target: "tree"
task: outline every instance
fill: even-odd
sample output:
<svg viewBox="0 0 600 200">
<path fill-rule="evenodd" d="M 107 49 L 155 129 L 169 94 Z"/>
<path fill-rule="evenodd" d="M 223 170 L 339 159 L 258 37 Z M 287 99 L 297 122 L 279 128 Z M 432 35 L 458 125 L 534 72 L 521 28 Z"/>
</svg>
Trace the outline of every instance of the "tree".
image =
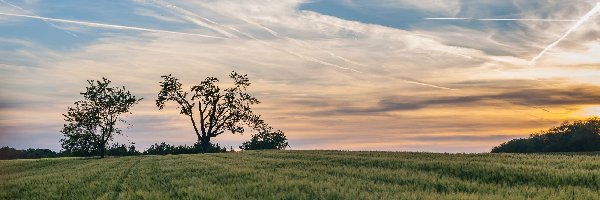
<svg viewBox="0 0 600 200">
<path fill-rule="evenodd" d="M 504 143 L 492 149 L 492 153 L 520 153 L 543 152 L 575 152 L 600 151 L 600 118 L 591 118 L 586 120 L 570 122 L 563 122 L 560 126 L 552 128 L 546 131 L 542 131 L 536 134 L 532 134 L 527 138 L 514 139 Z"/>
<path fill-rule="evenodd" d="M 275 149 L 282 150 L 289 147 L 286 136 L 285 136 L 283 131 L 279 130 L 273 131 L 271 127 L 262 130 L 258 133 L 253 135 L 250 141 L 245 141 L 239 149 L 246 150 L 250 150 L 271 149 Z"/>
<path fill-rule="evenodd" d="M 1 148 L 0 149 L 0 160 L 9 159 L 27 159 L 46 158 L 50 158 L 57 157 L 60 155 L 55 152 L 49 149 L 35 149 L 31 148 L 24 150 L 18 150 L 13 148 L 7 147 L 3 147 Z"/>
<path fill-rule="evenodd" d="M 214 77 L 208 77 L 199 84 L 191 87 L 190 93 L 183 91 L 181 83 L 176 78 L 171 75 L 161 76 L 164 80 L 160 83 L 161 89 L 158 95 L 156 102 L 157 107 L 162 110 L 167 102 L 172 101 L 177 103 L 181 114 L 188 116 L 191 122 L 201 148 L 201 153 L 206 153 L 210 145 L 210 139 L 217 136 L 229 130 L 232 134 L 243 133 L 245 126 L 258 130 L 266 126 L 266 125 L 259 115 L 254 114 L 251 108 L 252 105 L 260 103 L 257 99 L 246 92 L 251 83 L 246 75 L 240 75 L 233 70 L 229 77 L 234 80 L 234 86 L 226 89 L 222 90 L 216 84 L 220 81 Z"/>
<path fill-rule="evenodd" d="M 23 151 L 19 150 L 6 146 L 1 148 L 0 149 L 0 160 L 16 159 L 20 159 L 25 157 L 25 153 Z"/>
<path fill-rule="evenodd" d="M 102 159 L 104 157 L 108 142 L 112 140 L 115 134 L 122 134 L 122 130 L 117 127 L 117 122 L 127 123 L 121 115 L 126 113 L 130 113 L 130 109 L 141 100 L 132 95 L 125 87 L 109 87 L 111 81 L 103 77 L 101 81 L 88 80 L 89 85 L 84 92 L 80 93 L 85 99 L 74 103 L 74 107 L 69 107 L 67 113 L 63 115 L 67 124 L 64 125 L 61 131 L 65 138 L 61 139 L 62 146 L 66 152 L 70 152 L 79 155 L 87 156 L 99 154 Z"/>
</svg>

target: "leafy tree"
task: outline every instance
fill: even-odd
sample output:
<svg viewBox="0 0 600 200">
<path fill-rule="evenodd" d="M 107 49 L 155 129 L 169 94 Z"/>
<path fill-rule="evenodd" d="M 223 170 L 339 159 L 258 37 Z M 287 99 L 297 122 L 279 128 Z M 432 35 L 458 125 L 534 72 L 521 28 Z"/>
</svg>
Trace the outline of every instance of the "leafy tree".
<svg viewBox="0 0 600 200">
<path fill-rule="evenodd" d="M 273 149 L 283 150 L 287 147 L 289 147 L 286 136 L 285 136 L 283 131 L 279 130 L 273 131 L 272 127 L 269 127 L 263 130 L 262 130 L 256 134 L 252 135 L 251 140 L 243 143 L 240 149 L 245 150 Z"/>
<path fill-rule="evenodd" d="M 515 153 L 548 152 L 575 152 L 596 151 L 600 151 L 600 118 L 591 118 L 583 121 L 567 122 L 563 122 L 560 126 L 552 128 L 546 131 L 542 131 L 531 135 L 527 138 L 514 139 L 504 143 L 492 149 L 492 153 L 508 152 Z"/>
<path fill-rule="evenodd" d="M 208 77 L 199 84 L 191 87 L 190 93 L 183 91 L 181 83 L 173 75 L 161 76 L 164 80 L 160 83 L 161 89 L 158 95 L 156 102 L 157 107 L 162 110 L 167 102 L 172 101 L 177 103 L 181 114 L 188 116 L 191 121 L 194 130 L 197 136 L 197 141 L 201 146 L 202 153 L 207 152 L 210 146 L 210 139 L 228 131 L 234 134 L 239 133 L 243 133 L 245 126 L 258 130 L 266 126 L 260 116 L 253 113 L 251 106 L 260 103 L 257 99 L 246 92 L 251 83 L 246 75 L 241 75 L 233 71 L 229 76 L 234 82 L 233 87 L 222 89 L 216 84 L 220 81 L 214 77 Z"/>
<path fill-rule="evenodd" d="M 80 93 L 85 99 L 74 103 L 74 107 L 69 107 L 67 113 L 63 115 L 67 124 L 64 125 L 61 131 L 65 138 L 61 139 L 62 146 L 66 152 L 70 152 L 77 155 L 89 156 L 99 154 L 102 159 L 105 155 L 106 148 L 108 142 L 112 140 L 115 134 L 122 134 L 122 130 L 117 127 L 117 122 L 127 123 L 121 115 L 126 113 L 130 113 L 130 109 L 141 100 L 132 95 L 125 87 L 109 87 L 111 81 L 103 77 L 101 81 L 88 80 L 89 85 L 85 92 Z"/>
</svg>

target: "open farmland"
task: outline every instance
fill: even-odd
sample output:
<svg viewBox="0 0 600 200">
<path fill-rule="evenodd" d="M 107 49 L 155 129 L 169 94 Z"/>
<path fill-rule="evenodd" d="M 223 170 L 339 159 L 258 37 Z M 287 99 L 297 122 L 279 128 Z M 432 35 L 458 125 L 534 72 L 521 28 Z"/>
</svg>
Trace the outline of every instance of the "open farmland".
<svg viewBox="0 0 600 200">
<path fill-rule="evenodd" d="M 0 199 L 206 199 L 528 199 L 600 199 L 600 155 L 587 155 L 495 154 L 457 154 L 329 151 L 247 151 L 235 153 L 125 157 L 98 159 L 94 158 L 68 158 L 0 161 Z"/>
</svg>

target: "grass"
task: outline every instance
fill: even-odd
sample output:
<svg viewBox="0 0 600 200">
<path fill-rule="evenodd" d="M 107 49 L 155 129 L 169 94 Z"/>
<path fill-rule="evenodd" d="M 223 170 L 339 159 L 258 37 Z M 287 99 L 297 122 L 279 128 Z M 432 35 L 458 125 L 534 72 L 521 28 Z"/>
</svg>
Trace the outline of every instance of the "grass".
<svg viewBox="0 0 600 200">
<path fill-rule="evenodd" d="M 600 199 L 600 155 L 540 154 L 447 154 L 425 153 L 312 151 L 246 151 L 248 152 L 195 155 L 142 156 L 99 159 L 91 158 L 70 158 L 0 161 L 0 199 L 504 199 Z"/>
</svg>

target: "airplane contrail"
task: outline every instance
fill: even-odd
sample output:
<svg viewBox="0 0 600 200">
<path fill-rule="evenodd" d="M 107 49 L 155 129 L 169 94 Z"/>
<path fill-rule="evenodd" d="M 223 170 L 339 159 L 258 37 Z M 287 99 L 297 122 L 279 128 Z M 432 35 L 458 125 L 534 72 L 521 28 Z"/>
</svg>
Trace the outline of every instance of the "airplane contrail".
<svg viewBox="0 0 600 200">
<path fill-rule="evenodd" d="M 536 56 L 530 61 L 530 65 L 534 65 L 537 61 L 538 60 L 551 49 L 555 47 L 557 45 L 563 40 L 570 34 L 597 13 L 600 12 L 600 2 L 598 2 L 595 7 L 591 9 L 588 13 L 579 19 L 564 35 L 554 42 L 549 45 L 545 48 Z"/>
<path fill-rule="evenodd" d="M 403 79 L 404 82 L 418 85 L 426 86 L 439 89 L 450 90 L 454 90 L 456 89 L 440 86 L 431 84 L 417 81 L 405 79 Z"/>
<path fill-rule="evenodd" d="M 17 9 L 29 14 L 39 17 L 40 16 L 31 11 L 24 9 L 23 8 L 5 1 L 4 0 L 0 0 L 0 2 L 1 2 Z M 64 32 L 74 37 L 79 38 L 77 35 L 58 26 L 51 22 L 51 21 L 43 19 L 43 21 L 47 23 L 47 24 Z"/>
<path fill-rule="evenodd" d="M 259 27 L 268 32 L 273 36 L 280 39 L 287 39 L 297 43 L 304 46 L 308 46 L 308 47 L 312 48 L 312 46 L 305 43 L 305 42 L 301 41 L 291 38 L 283 36 L 282 36 L 277 32 L 259 23 L 246 19 L 247 18 L 238 17 L 238 19 L 240 19 L 245 22 Z M 309 59 L 319 63 L 331 66 L 336 66 L 336 67 L 362 73 L 362 72 L 359 71 L 351 68 L 343 67 L 340 66 L 335 64 L 330 63 L 311 57 L 306 57 L 309 58 Z M 357 65 L 365 66 L 363 65 L 345 58 L 341 56 L 335 54 L 331 52 L 326 52 L 331 56 L 335 58 L 337 58 L 345 62 Z M 294 55 L 296 53 L 290 52 Z"/>
<path fill-rule="evenodd" d="M 150 32 L 159 33 L 164 33 L 184 35 L 201 37 L 210 38 L 220 39 L 224 39 L 223 37 L 213 36 L 201 34 L 181 32 L 164 30 L 138 27 L 108 24 L 91 22 L 72 20 L 63 19 L 55 18 L 51 18 L 38 16 L 28 15 L 15 14 L 5 13 L 0 12 L 0 15 L 17 17 L 21 17 L 35 19 L 66 23 L 76 24 L 86 26 L 100 28 L 114 29 L 123 30 L 133 30 Z"/>
<path fill-rule="evenodd" d="M 185 18 L 189 21 L 190 21 L 200 26 L 208 28 L 225 36 L 231 38 L 236 36 L 214 25 L 218 25 L 218 23 L 198 15 L 194 13 L 174 5 L 165 2 L 160 0 L 152 0 L 158 5 L 167 8 L 179 13 Z M 192 17 L 194 17 L 198 18 L 202 20 L 199 20 Z"/>
<path fill-rule="evenodd" d="M 571 19 L 545 19 L 525 18 L 521 19 L 517 18 L 425 18 L 423 19 L 432 20 L 465 20 L 484 21 L 536 21 L 555 22 L 574 22 L 579 20 Z"/>
<path fill-rule="evenodd" d="M 363 72 L 351 68 L 345 67 L 316 58 L 295 52 L 287 49 L 281 48 L 276 47 L 265 42 L 245 32 L 239 30 L 232 27 L 223 26 L 231 30 L 247 37 L 260 43 L 264 45 L 287 53 L 300 58 L 303 59 L 320 64 L 354 72 L 362 73 Z M 163 6 L 178 10 L 180 14 L 181 14 L 189 20 L 194 20 L 192 17 L 200 18 L 209 22 L 215 25 L 219 25 L 219 24 L 206 18 L 205 18 L 185 9 L 176 6 L 162 3 L 164 4 L 160 5 Z M 274 31 L 255 22 L 250 21 L 246 19 L 241 18 L 237 18 L 247 23 L 258 26 L 265 30 L 277 38 L 281 38 L 278 33 Z M 211 27 L 217 29 L 232 35 L 234 35 L 217 27 Z M 157 3 L 161 3 L 157 0 L 153 0 Z"/>
</svg>

